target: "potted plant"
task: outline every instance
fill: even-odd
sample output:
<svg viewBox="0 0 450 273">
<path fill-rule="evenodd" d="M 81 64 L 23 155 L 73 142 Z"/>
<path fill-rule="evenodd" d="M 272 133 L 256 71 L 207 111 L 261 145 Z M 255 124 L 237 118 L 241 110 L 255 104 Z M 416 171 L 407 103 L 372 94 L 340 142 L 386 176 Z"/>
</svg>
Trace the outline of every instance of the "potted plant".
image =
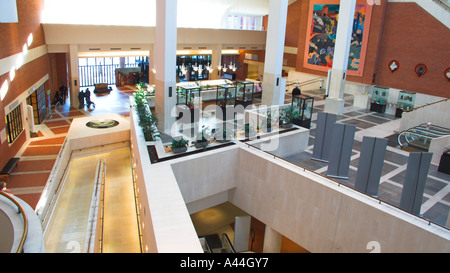
<svg viewBox="0 0 450 273">
<path fill-rule="evenodd" d="M 196 149 L 197 148 L 201 148 L 206 149 L 209 143 L 209 140 L 205 137 L 206 131 L 209 127 L 202 126 L 201 135 L 201 139 L 198 139 L 195 144 Z"/>
<path fill-rule="evenodd" d="M 256 132 L 251 125 L 247 123 L 247 124 L 244 125 L 245 136 L 246 138 L 253 137 L 256 135 Z"/>
<path fill-rule="evenodd" d="M 155 141 L 158 136 L 159 138 L 159 132 L 157 128 L 158 119 L 156 115 L 151 113 L 148 103 L 145 97 L 145 92 L 140 88 L 134 95 L 135 104 L 137 114 L 140 128 L 141 127 L 145 137 L 146 141 Z"/>
<path fill-rule="evenodd" d="M 266 130 L 267 133 L 271 132 L 272 128 L 272 115 L 273 114 L 269 113 L 268 112 L 267 117 L 263 118 L 263 120 L 262 125 L 265 126 Z"/>
<path fill-rule="evenodd" d="M 283 124 L 281 126 L 284 128 L 291 128 L 294 120 L 300 117 L 299 111 L 293 106 L 292 105 L 282 110 L 281 113 L 281 119 L 283 120 Z"/>
<path fill-rule="evenodd" d="M 230 129 L 224 128 L 218 138 L 216 138 L 217 141 L 223 143 L 229 142 L 233 139 L 234 135 L 233 131 Z"/>
<path fill-rule="evenodd" d="M 189 142 L 182 137 L 179 139 L 175 139 L 175 137 L 172 141 L 172 151 L 177 154 L 178 153 L 182 153 L 187 151 L 188 146 Z"/>
</svg>

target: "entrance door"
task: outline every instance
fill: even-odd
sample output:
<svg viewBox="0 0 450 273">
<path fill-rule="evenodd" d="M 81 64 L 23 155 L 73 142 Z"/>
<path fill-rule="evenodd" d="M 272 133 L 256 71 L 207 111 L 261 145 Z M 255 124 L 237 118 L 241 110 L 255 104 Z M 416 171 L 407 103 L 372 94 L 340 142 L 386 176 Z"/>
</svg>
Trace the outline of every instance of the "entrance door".
<svg viewBox="0 0 450 273">
<path fill-rule="evenodd" d="M 27 104 L 33 106 L 34 122 L 35 124 L 39 124 L 42 123 L 46 116 L 47 112 L 45 94 L 45 88 L 43 83 L 40 87 L 27 98 Z"/>
</svg>

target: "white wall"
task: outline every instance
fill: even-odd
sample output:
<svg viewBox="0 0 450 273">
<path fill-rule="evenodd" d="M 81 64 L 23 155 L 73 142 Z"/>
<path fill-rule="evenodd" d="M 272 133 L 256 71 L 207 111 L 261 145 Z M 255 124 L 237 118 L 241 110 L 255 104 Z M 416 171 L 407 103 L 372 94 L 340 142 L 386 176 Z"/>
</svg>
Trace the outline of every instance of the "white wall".
<svg viewBox="0 0 450 273">
<path fill-rule="evenodd" d="M 232 203 L 311 252 L 368 252 L 367 243 L 374 241 L 380 242 L 381 252 L 441 252 L 448 253 L 450 249 L 450 232 L 407 213 L 383 203 L 379 204 L 377 200 L 347 188 L 325 180 L 317 175 L 295 169 L 280 161 L 266 156 L 260 156 L 256 151 L 241 147 L 239 154 L 239 162 L 240 170 L 236 188 L 230 199 Z"/>
<path fill-rule="evenodd" d="M 79 45 L 79 52 L 90 50 L 88 48 L 99 48 L 103 51 L 108 51 L 112 48 L 122 48 L 122 50 L 131 50 L 131 48 L 139 47 L 143 50 L 150 50 L 150 45 L 155 43 L 155 27 L 119 26 L 68 25 L 55 24 L 43 24 L 46 42 L 50 53 L 56 52 L 60 52 L 67 49 L 67 45 L 74 44 Z M 210 29 L 200 29 L 178 28 L 178 34 L 177 41 L 179 45 L 187 45 L 193 47 L 192 49 L 198 49 L 198 45 L 208 46 L 208 49 L 212 49 L 211 45 L 222 44 L 224 45 L 223 49 L 227 49 L 228 46 L 232 46 L 236 49 L 242 46 L 248 49 L 252 47 L 257 47 L 257 49 L 265 49 L 266 36 L 266 32 L 262 31 L 232 30 Z"/>
<path fill-rule="evenodd" d="M 436 103 L 431 105 L 416 109 L 410 112 L 403 112 L 401 122 L 399 129 L 399 133 L 400 132 L 421 124 L 430 122 L 435 125 L 450 128 L 450 99 L 442 102 Z"/>
</svg>

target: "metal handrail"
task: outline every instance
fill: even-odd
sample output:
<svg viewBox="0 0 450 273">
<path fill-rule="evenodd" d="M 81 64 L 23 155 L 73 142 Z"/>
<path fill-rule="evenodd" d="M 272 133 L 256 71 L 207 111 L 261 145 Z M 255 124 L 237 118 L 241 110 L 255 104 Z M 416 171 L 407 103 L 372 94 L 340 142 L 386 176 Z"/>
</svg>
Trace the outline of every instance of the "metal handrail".
<svg viewBox="0 0 450 273">
<path fill-rule="evenodd" d="M 408 130 L 402 132 L 398 135 L 397 139 L 400 146 L 403 147 L 403 144 L 400 139 L 402 135 L 405 135 L 405 139 L 408 144 L 410 143 L 406 136 L 407 133 L 416 135 L 422 137 L 430 139 L 434 139 L 436 137 L 434 137 L 419 133 L 420 132 L 412 132 Z"/>
<path fill-rule="evenodd" d="M 20 204 L 14 198 L 8 194 L 1 191 L 0 190 L 0 195 L 4 196 L 6 198 L 12 202 L 16 205 L 20 213 L 22 214 L 24 223 L 24 230 L 17 250 L 16 253 L 22 253 L 23 251 L 24 244 L 28 234 L 28 219 L 24 210 Z"/>
<path fill-rule="evenodd" d="M 260 148 L 247 143 L 244 144 L 249 147 L 267 154 L 275 159 L 278 159 L 285 162 L 302 169 L 306 172 L 307 171 L 318 176 L 333 182 L 337 184 L 339 187 L 342 186 L 346 188 L 350 189 L 363 195 L 371 198 L 379 202 L 379 204 L 384 203 L 389 205 L 399 210 L 408 214 L 416 217 L 425 221 L 430 225 L 432 223 L 438 226 L 447 230 L 450 230 L 450 228 L 446 226 L 441 225 L 429 219 L 427 219 L 419 215 L 413 213 L 409 211 L 397 206 L 382 200 L 357 189 L 342 183 L 332 178 L 322 174 L 290 161 L 269 152 L 265 151 Z"/>
<path fill-rule="evenodd" d="M 421 124 L 415 127 L 428 127 L 429 124 L 429 129 L 436 130 L 442 132 L 447 132 L 445 133 L 450 134 L 450 128 L 448 128 L 432 124 L 425 123 Z"/>
<path fill-rule="evenodd" d="M 448 101 L 450 99 L 444 99 L 430 103 L 427 103 L 427 104 L 416 107 L 410 111 L 412 111 L 415 110 L 429 106 L 440 103 Z"/>
<path fill-rule="evenodd" d="M 227 243 L 230 247 L 232 253 L 236 253 L 236 250 L 235 250 L 233 245 L 230 240 L 227 234 L 225 233 L 223 233 L 222 236 L 222 246 L 223 248 L 223 243 L 224 241 L 227 242 Z"/>
<path fill-rule="evenodd" d="M 437 133 L 421 129 L 415 128 L 411 128 L 407 130 L 406 131 L 406 132 L 419 134 L 425 136 L 429 136 L 431 138 L 437 138 L 443 136 L 442 134 Z"/>
<path fill-rule="evenodd" d="M 446 1 L 438 0 L 432 0 L 441 6 L 448 11 L 450 11 L 450 7 Z"/>
<path fill-rule="evenodd" d="M 300 83 L 300 81 L 298 80 L 291 81 L 285 86 L 290 86 L 295 84 L 299 86 L 303 86 L 311 84 L 318 82 L 320 82 L 321 83 L 321 87 L 319 88 L 322 88 L 322 85 L 324 81 L 324 79 L 320 77 L 318 78 L 316 78 L 305 81 Z"/>
</svg>

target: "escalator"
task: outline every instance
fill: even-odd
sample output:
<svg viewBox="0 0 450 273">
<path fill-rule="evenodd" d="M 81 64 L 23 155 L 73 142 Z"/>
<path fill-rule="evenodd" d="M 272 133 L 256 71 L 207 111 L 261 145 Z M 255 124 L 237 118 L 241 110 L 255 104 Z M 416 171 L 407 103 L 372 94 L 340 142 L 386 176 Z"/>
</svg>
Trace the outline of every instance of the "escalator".
<svg viewBox="0 0 450 273">
<path fill-rule="evenodd" d="M 448 128 L 430 124 L 422 124 L 404 131 L 399 134 L 397 140 L 402 150 L 413 152 L 427 152 L 433 139 L 445 136 L 450 135 L 450 129 Z"/>
<path fill-rule="evenodd" d="M 220 234 L 217 234 L 207 235 L 199 238 L 201 244 L 205 253 L 236 253 L 236 252 L 227 234 L 223 233 L 221 239 L 219 235 Z"/>
</svg>

